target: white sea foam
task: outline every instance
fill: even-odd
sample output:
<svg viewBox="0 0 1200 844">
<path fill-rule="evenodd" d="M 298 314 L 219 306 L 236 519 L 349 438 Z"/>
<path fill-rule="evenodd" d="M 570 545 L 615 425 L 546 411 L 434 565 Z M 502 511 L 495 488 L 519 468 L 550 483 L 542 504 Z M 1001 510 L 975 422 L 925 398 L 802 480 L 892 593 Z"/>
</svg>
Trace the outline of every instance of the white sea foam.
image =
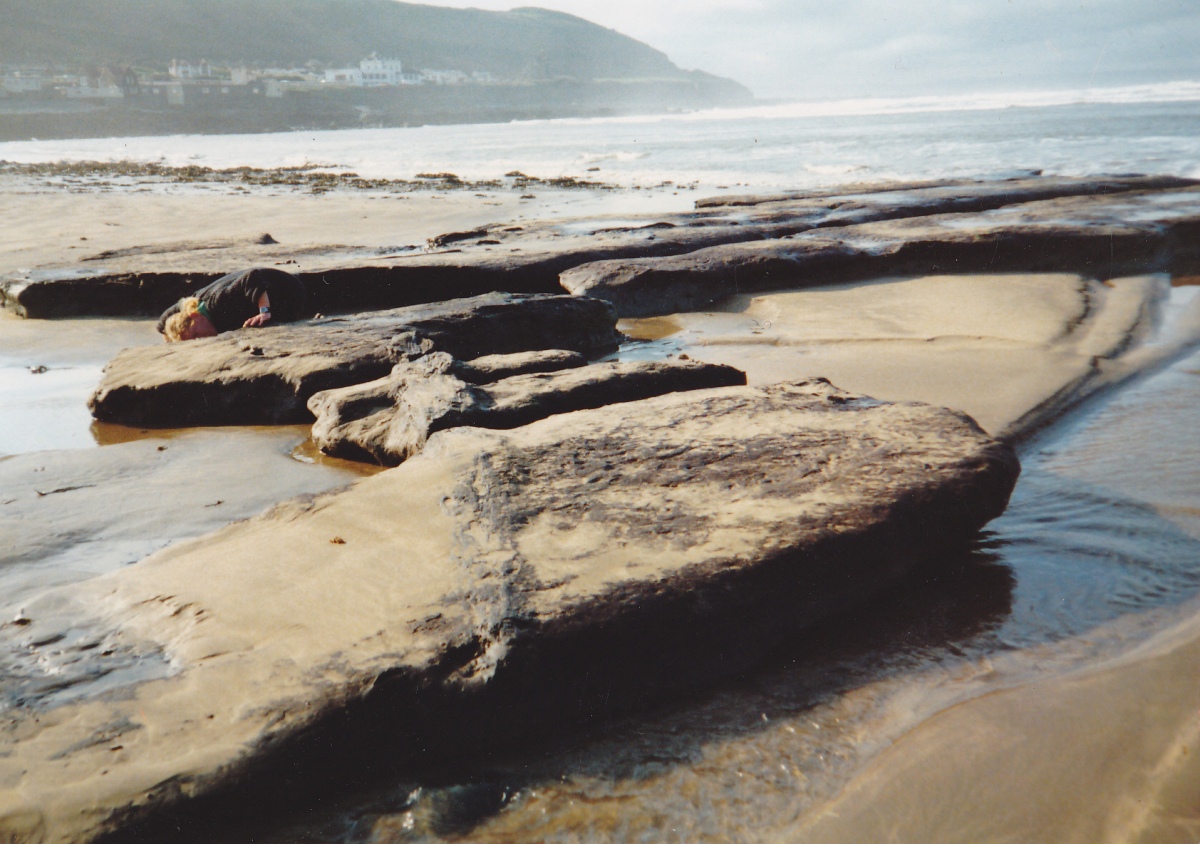
<svg viewBox="0 0 1200 844">
<path fill-rule="evenodd" d="M 895 98 L 867 98 L 790 101 L 739 109 L 710 110 L 658 116 L 654 119 L 666 121 L 701 121 L 718 117 L 744 119 L 776 119 L 928 113 L 962 111 L 983 111 L 1010 108 L 1042 108 L 1060 106 L 1094 104 L 1138 104 L 1192 102 L 1200 101 L 1200 81 L 1179 80 L 1170 82 L 1124 86 L 1047 90 L 994 92 Z M 646 118 L 630 117 L 613 120 L 639 121 Z"/>
<path fill-rule="evenodd" d="M 504 124 L 227 135 L 12 142 L 0 144 L 0 159 L 17 162 L 129 160 L 179 166 L 238 167 L 318 166 L 378 178 L 410 179 L 421 173 L 451 172 L 470 180 L 497 179 L 514 170 L 545 178 L 569 176 L 601 180 L 626 187 L 697 183 L 700 190 L 821 187 L 844 181 L 1012 175 L 1035 170 L 1068 175 L 1113 172 L 1168 173 L 1200 177 L 1200 80 L 1114 88 L 771 104 L 741 109 L 636 117 L 533 121 Z"/>
</svg>

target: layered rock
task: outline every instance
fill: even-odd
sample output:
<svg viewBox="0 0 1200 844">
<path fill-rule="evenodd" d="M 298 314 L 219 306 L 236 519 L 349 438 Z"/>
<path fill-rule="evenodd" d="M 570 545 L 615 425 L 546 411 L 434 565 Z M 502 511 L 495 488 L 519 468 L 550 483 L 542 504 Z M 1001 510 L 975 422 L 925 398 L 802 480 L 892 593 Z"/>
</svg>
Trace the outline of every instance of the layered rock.
<svg viewBox="0 0 1200 844">
<path fill-rule="evenodd" d="M 79 679 L 74 703 L 31 697 L 10 708 L 0 739 L 0 829 L 17 840 L 84 841 L 112 831 L 154 839 L 182 825 L 298 804 L 349 775 L 418 768 L 438 759 L 485 753 L 553 727 L 620 711 L 749 667 L 782 637 L 861 600 L 961 542 L 1003 510 L 1019 471 L 1015 455 L 961 414 L 916 404 L 886 404 L 810 381 L 682 393 L 552 417 L 511 431 L 458 428 L 433 435 L 424 453 L 337 495 L 296 503 L 45 598 L 0 632 L 6 655 L 18 655 L 30 672 L 54 672 L 64 627 L 78 639 L 119 642 L 129 652 L 155 655 L 171 667 L 171 676 L 108 682 L 105 695 L 87 694 L 89 678 Z"/>
<path fill-rule="evenodd" d="M 242 329 L 213 338 L 123 350 L 109 364 L 88 405 L 96 419 L 133 425 L 162 426 L 241 424 L 274 424 L 312 420 L 305 403 L 317 392 L 370 381 L 386 375 L 394 365 L 437 350 L 463 359 L 540 349 L 562 349 L 592 356 L 616 349 L 615 315 L 605 302 L 586 302 L 566 296 L 492 294 L 478 297 L 354 316 L 328 317 L 262 329 Z"/>
<path fill-rule="evenodd" d="M 384 465 L 397 465 L 420 451 L 431 434 L 450 428 L 464 426 L 508 430 L 556 414 L 642 399 L 672 392 L 746 384 L 745 374 L 732 367 L 683 360 L 599 363 L 589 367 L 537 372 L 520 372 L 522 360 L 513 361 L 514 374 L 499 379 L 488 377 L 497 367 L 463 366 L 446 354 L 434 353 L 411 363 L 397 364 L 387 378 L 349 388 L 318 393 L 307 404 L 316 419 L 311 437 L 322 451 L 340 457 L 371 460 Z M 484 375 L 482 382 L 468 383 L 468 378 Z"/>
<path fill-rule="evenodd" d="M 853 185 L 830 191 L 802 191 L 759 197 L 734 196 L 700 201 L 694 211 L 649 217 L 492 225 L 467 232 L 448 233 L 425 244 L 413 244 L 383 253 L 354 246 L 307 244 L 273 244 L 250 238 L 223 244 L 185 242 L 99 253 L 64 266 L 38 267 L 0 281 L 0 303 L 27 317 L 51 317 L 96 314 L 156 315 L 177 300 L 237 267 L 286 263 L 308 285 L 311 305 L 321 313 L 388 308 L 497 291 L 558 293 L 560 273 L 594 262 L 678 256 L 711 247 L 785 238 L 811 230 L 950 213 L 978 213 L 1064 197 L 1077 197 L 1083 202 L 1136 192 L 1168 192 L 1196 185 L 1196 181 L 1167 177 L 1031 177 L 997 181 L 970 180 Z"/>
<path fill-rule="evenodd" d="M 1073 272 L 1101 279 L 1152 272 L 1190 274 L 1200 271 L 1200 191 L 1181 189 L 1030 202 L 985 213 L 938 215 L 821 229 L 782 238 L 710 247 L 679 256 L 606 261 L 580 266 L 562 274 L 561 283 L 572 294 L 601 298 L 613 303 L 622 317 L 645 316 L 701 309 L 737 293 L 804 287 L 887 276 L 962 273 L 1031 272 Z"/>
</svg>

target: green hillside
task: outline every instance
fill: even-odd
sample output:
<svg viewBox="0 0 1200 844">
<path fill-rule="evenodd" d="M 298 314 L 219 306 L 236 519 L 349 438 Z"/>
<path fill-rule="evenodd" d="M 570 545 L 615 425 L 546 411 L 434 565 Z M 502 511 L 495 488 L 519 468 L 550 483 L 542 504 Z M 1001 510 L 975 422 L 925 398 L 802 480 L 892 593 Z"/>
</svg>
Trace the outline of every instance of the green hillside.
<svg viewBox="0 0 1200 844">
<path fill-rule="evenodd" d="M 329 65 L 355 64 L 370 53 L 401 59 L 407 67 L 485 71 L 506 79 L 659 79 L 688 77 L 663 54 L 638 41 L 570 15 L 530 7 L 501 12 L 436 7 L 381 0 L 0 0 L 0 65 L 45 64 L 68 66 L 95 64 L 162 66 L 174 59 L 193 61 L 204 59 L 215 65 L 299 66 L 311 60 Z"/>
</svg>

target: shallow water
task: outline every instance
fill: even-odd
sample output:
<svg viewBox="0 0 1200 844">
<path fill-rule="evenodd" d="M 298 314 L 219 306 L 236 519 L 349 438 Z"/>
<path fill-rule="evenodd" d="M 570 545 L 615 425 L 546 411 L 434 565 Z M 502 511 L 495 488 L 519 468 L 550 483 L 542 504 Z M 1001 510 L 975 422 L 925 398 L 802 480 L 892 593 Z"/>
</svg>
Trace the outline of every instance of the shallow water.
<svg viewBox="0 0 1200 844">
<path fill-rule="evenodd" d="M 100 380 L 101 366 L 93 365 L 49 368 L 42 364 L 25 365 L 9 363 L 0 358 L 0 392 L 6 399 L 0 408 L 0 453 L 14 454 L 58 448 L 78 448 L 94 444 L 88 432 L 92 416 L 78 397 L 91 391 Z"/>
<path fill-rule="evenodd" d="M 150 319 L 23 320 L 0 308 L 0 618 L 11 619 L 29 601 L 55 587 L 84 580 L 136 562 L 171 543 L 209 533 L 233 521 L 253 516 L 284 499 L 331 490 L 378 471 L 378 467 L 326 457 L 313 447 L 308 426 L 287 426 L 187 429 L 148 429 L 93 421 L 86 404 L 106 362 L 122 348 L 161 342 Z M 11 694 L 12 666 L 0 664 L 0 708 Z M 85 641 L 73 651 L 65 645 L 58 649 L 82 660 L 91 649 Z M 80 662 L 73 676 L 85 676 L 98 667 Z"/>
</svg>

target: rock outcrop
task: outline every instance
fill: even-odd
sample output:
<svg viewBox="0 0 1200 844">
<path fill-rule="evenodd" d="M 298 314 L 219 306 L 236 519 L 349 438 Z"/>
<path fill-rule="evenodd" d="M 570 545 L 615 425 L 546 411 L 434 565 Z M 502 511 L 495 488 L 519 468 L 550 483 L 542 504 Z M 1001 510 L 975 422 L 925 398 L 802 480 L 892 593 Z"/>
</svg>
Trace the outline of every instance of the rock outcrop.
<svg viewBox="0 0 1200 844">
<path fill-rule="evenodd" d="M 710 247 L 679 256 L 606 261 L 580 266 L 563 273 L 560 281 L 570 293 L 610 300 L 623 318 L 703 309 L 719 300 L 740 293 L 795 288 L 889 276 L 964 273 L 1032 272 L 1071 272 L 1101 279 L 1152 272 L 1190 274 L 1200 271 L 1200 193 L 1193 189 L 1046 200 L 1007 207 L 986 213 L 943 214 L 814 230 L 788 237 Z"/>
<path fill-rule="evenodd" d="M 520 372 L 523 355 L 509 369 L 518 371 L 508 376 L 469 383 L 467 378 L 480 375 L 480 367 L 464 367 L 445 353 L 435 353 L 409 363 L 397 364 L 388 377 L 362 385 L 317 393 L 307 404 L 316 419 L 311 437 L 320 449 L 330 455 L 394 466 L 419 452 L 433 432 L 463 426 L 497 429 L 511 429 L 556 414 L 642 399 L 677 391 L 744 385 L 746 375 L 733 367 L 680 360 L 600 363 L 587 367 L 538 372 Z"/>
<path fill-rule="evenodd" d="M 887 404 L 812 381 L 683 393 L 555 416 L 508 432 L 461 427 L 434 435 L 421 455 L 334 495 L 294 504 L 46 597 L 0 631 L 5 660 L 30 673 L 58 671 L 65 628 L 82 647 L 117 641 L 124 654 L 149 654 L 171 669 L 150 679 L 76 678 L 73 701 L 31 697 L 12 703 L 0 735 L 0 829 L 14 840 L 87 841 L 109 832 L 156 841 L 179 824 L 213 823 L 237 810 L 260 813 L 300 804 L 349 776 L 414 769 L 443 759 L 482 754 L 597 715 L 616 713 L 747 668 L 783 637 L 876 593 L 915 567 L 964 542 L 1004 509 L 1020 468 L 1013 453 L 961 414 L 916 404 Z"/>
<path fill-rule="evenodd" d="M 974 214 L 1073 197 L 1083 204 L 1137 193 L 1162 196 L 1197 185 L 1196 181 L 1163 176 L 1073 177 L 1033 177 L 995 181 L 972 180 L 853 185 L 833 191 L 792 192 L 760 197 L 736 196 L 703 200 L 689 213 L 606 221 L 602 219 L 494 225 L 469 232 L 449 233 L 426 244 L 411 244 L 383 254 L 360 247 L 262 244 L 248 240 L 224 245 L 184 243 L 96 254 L 65 266 L 37 267 L 0 281 L 0 303 L 25 316 L 44 318 L 83 315 L 156 315 L 177 300 L 235 268 L 283 263 L 307 283 L 311 305 L 322 314 L 388 308 L 494 292 L 559 293 L 559 274 L 596 262 L 668 258 L 720 246 L 778 240 L 816 229 L 854 227 L 881 221 L 910 219 L 950 213 Z M 1020 271 L 1044 268 L 1032 266 L 1013 266 Z M 1154 271 L 1155 267 L 1138 266 L 1136 272 Z M 1049 269 L 1070 272 L 1072 265 Z"/>
<path fill-rule="evenodd" d="M 158 427 L 235 424 L 274 424 L 312 420 L 305 403 L 317 392 L 370 381 L 385 376 L 394 365 L 437 350 L 464 359 L 542 349 L 561 349 L 588 355 L 602 354 L 616 349 L 615 315 L 608 303 L 545 295 L 492 294 L 478 297 L 352 316 L 326 317 L 263 329 L 240 329 L 214 338 L 123 350 L 109 364 L 88 405 L 96 418 L 104 421 Z"/>
</svg>

